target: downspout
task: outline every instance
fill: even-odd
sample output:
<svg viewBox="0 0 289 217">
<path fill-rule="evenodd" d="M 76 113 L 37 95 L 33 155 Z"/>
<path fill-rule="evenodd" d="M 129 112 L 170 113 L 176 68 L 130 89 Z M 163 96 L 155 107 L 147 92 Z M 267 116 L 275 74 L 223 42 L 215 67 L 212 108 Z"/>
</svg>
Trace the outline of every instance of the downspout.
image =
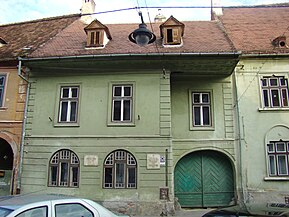
<svg viewBox="0 0 289 217">
<path fill-rule="evenodd" d="M 19 168 L 17 176 L 17 194 L 20 194 L 21 186 L 22 167 L 23 161 L 24 145 L 25 131 L 27 116 L 28 101 L 30 89 L 31 84 L 28 79 L 25 78 L 21 73 L 22 63 L 20 59 L 19 58 L 18 67 L 18 76 L 27 82 L 26 97 L 25 103 L 24 114 L 22 125 L 22 129 L 20 145 L 20 157 Z"/>
<path fill-rule="evenodd" d="M 239 107 L 238 94 L 236 72 L 237 74 L 237 67 L 239 66 L 236 66 L 234 70 L 233 76 L 235 89 L 235 103 L 234 107 L 236 108 L 236 113 L 237 113 L 236 117 L 238 132 L 238 137 L 239 155 L 239 159 L 240 169 L 239 174 L 240 180 L 240 184 L 242 196 L 242 201 L 240 202 L 245 202 L 245 195 L 243 183 L 243 177 L 242 173 L 243 169 L 242 162 L 242 150 L 241 133 L 240 112 Z"/>
</svg>

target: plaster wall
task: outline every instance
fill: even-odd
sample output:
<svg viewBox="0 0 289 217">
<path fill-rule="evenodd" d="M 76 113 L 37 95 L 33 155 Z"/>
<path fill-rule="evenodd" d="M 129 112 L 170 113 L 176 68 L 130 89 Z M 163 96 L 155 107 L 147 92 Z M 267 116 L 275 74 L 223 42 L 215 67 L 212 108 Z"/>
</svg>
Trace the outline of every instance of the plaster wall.
<svg viewBox="0 0 289 217">
<path fill-rule="evenodd" d="M 240 123 L 239 126 L 241 134 L 240 135 L 241 143 L 239 152 L 241 157 L 243 186 L 245 191 L 245 201 L 254 201 L 276 202 L 285 203 L 285 197 L 289 195 L 289 178 L 273 178 L 269 177 L 267 163 L 266 145 L 271 137 L 289 141 L 289 133 L 288 129 L 289 125 L 288 112 L 288 108 L 278 109 L 267 109 L 262 107 L 262 97 L 260 87 L 260 80 L 261 76 L 281 75 L 288 78 L 289 63 L 287 58 L 270 58 L 256 59 L 254 58 L 241 60 L 238 65 L 235 72 L 237 91 L 237 97 L 236 106 L 238 106 Z"/>
</svg>

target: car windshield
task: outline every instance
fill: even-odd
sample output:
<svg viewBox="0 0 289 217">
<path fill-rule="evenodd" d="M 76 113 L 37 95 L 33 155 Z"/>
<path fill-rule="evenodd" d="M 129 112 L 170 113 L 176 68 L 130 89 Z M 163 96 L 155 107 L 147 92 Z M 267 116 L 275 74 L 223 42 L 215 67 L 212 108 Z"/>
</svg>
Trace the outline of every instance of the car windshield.
<svg viewBox="0 0 289 217">
<path fill-rule="evenodd" d="M 5 217 L 13 211 L 13 210 L 8 209 L 6 208 L 0 207 L 0 217 Z"/>
</svg>

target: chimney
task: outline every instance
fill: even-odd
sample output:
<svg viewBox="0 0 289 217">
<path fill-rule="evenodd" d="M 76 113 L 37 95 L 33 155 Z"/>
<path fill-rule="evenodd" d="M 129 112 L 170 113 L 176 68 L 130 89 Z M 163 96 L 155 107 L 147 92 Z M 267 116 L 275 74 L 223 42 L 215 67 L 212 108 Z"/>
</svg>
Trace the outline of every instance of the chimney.
<svg viewBox="0 0 289 217">
<path fill-rule="evenodd" d="M 215 15 L 218 16 L 224 15 L 223 14 L 223 12 L 221 6 L 221 0 L 211 0 L 211 19 L 213 20 Z"/>
<path fill-rule="evenodd" d="M 161 22 L 161 23 L 165 21 L 166 21 L 166 17 L 162 14 L 161 13 L 161 9 L 158 9 L 158 14 L 155 16 L 154 21 L 154 22 L 158 23 L 156 22 Z"/>
<path fill-rule="evenodd" d="M 81 17 L 81 19 L 84 23 L 88 24 L 92 22 L 93 20 L 93 18 L 91 14 L 94 13 L 95 9 L 95 4 L 94 0 L 82 0 Z"/>
</svg>

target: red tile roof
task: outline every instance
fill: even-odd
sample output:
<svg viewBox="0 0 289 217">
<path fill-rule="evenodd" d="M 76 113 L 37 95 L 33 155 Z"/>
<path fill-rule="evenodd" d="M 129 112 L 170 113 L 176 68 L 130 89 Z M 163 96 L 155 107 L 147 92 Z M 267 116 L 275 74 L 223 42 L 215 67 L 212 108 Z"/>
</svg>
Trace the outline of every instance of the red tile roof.
<svg viewBox="0 0 289 217">
<path fill-rule="evenodd" d="M 228 35 L 232 41 L 236 48 L 236 49 L 248 54 L 257 54 L 261 53 L 266 54 L 271 53 L 275 54 L 282 53 L 289 53 L 289 4 L 283 4 L 283 7 L 267 7 L 243 8 L 228 8 L 223 10 L 223 15 L 218 17 L 223 24 Z M 275 47 L 272 43 L 274 39 L 285 34 L 287 38 L 287 47 L 281 48 Z"/>
<path fill-rule="evenodd" d="M 183 38 L 183 46 L 166 48 L 162 46 L 162 42 L 160 36 L 160 31 L 159 27 L 162 23 L 153 23 L 153 32 L 156 34 L 157 38 L 156 42 L 144 47 L 141 47 L 129 41 L 128 36 L 131 32 L 138 28 L 138 24 L 106 24 L 111 34 L 112 38 L 103 49 L 85 49 L 86 41 L 86 35 L 84 29 L 87 24 L 82 23 L 79 19 L 66 28 L 43 46 L 39 47 L 30 57 L 60 57 L 67 56 L 90 55 L 124 54 L 136 54 L 159 53 L 211 53 L 234 52 L 236 51 L 229 39 L 226 36 L 220 27 L 218 22 L 214 21 L 195 21 L 183 22 L 185 25 L 185 32 Z M 148 29 L 151 29 L 150 25 L 148 23 Z"/>
<path fill-rule="evenodd" d="M 59 33 L 62 30 L 68 26 L 73 22 L 80 17 L 79 14 L 65 16 L 48 18 L 44 19 L 18 23 L 4 25 L 0 25 L 0 37 L 4 39 L 8 43 L 0 48 L 0 60 L 8 60 L 15 59 L 19 56 L 25 55 L 31 53 L 40 46 L 43 46 L 45 42 L 49 40 Z"/>
</svg>

